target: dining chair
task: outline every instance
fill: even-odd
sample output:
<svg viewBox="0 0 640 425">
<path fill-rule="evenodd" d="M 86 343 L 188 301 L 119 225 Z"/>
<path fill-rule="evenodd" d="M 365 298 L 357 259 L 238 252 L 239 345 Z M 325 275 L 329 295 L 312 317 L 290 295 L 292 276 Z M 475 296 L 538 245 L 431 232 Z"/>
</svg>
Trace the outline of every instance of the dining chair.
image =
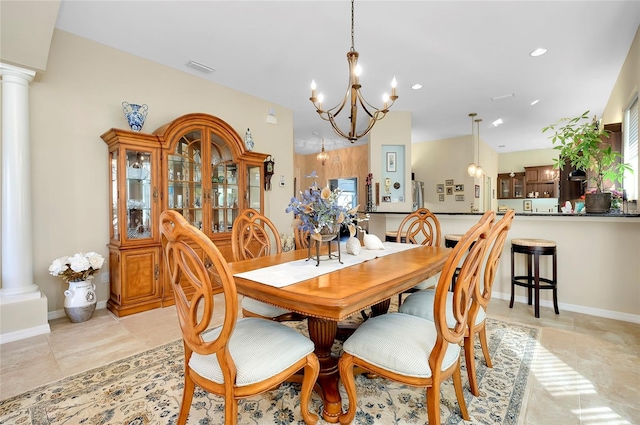
<svg viewBox="0 0 640 425">
<path fill-rule="evenodd" d="M 395 235 L 395 241 L 399 243 L 401 242 L 431 246 L 441 247 L 441 234 L 440 223 L 435 215 L 425 208 L 419 208 L 404 218 L 399 227 Z M 420 290 L 425 289 L 436 284 L 439 276 L 436 275 L 419 283 L 415 286 L 398 295 L 398 306 L 402 305 L 402 295 L 408 293 L 413 293 Z"/>
<path fill-rule="evenodd" d="M 273 254 L 278 254 L 282 252 L 282 247 L 280 235 L 272 221 L 254 209 L 249 208 L 242 211 L 233 223 L 231 240 L 233 261 L 238 261 L 260 257 Z M 243 317 L 254 317 L 277 321 L 295 321 L 304 319 L 303 315 L 244 296 L 241 302 Z"/>
<path fill-rule="evenodd" d="M 428 423 L 432 425 L 440 425 L 440 389 L 443 381 L 452 377 L 458 403 L 463 419 L 469 420 L 462 387 L 460 358 L 462 341 L 466 331 L 469 306 L 491 223 L 491 216 L 483 216 L 481 220 L 468 231 L 448 257 L 435 290 L 436 296 L 434 307 L 436 321 L 431 321 L 415 316 L 398 312 L 373 317 L 361 324 L 343 344 L 343 353 L 339 361 L 339 374 L 348 395 L 348 410 L 340 416 L 340 424 L 347 424 L 353 422 L 357 407 L 357 394 L 354 375 L 354 367 L 362 368 L 378 376 L 408 385 L 426 388 Z M 448 284 L 456 271 L 457 266 L 461 268 L 454 291 L 452 304 L 447 305 Z M 458 322 L 451 328 L 447 322 L 446 317 L 450 312 Z"/>
<path fill-rule="evenodd" d="M 308 410 L 311 393 L 319 373 L 319 361 L 314 352 L 314 343 L 295 330 L 283 324 L 256 318 L 238 318 L 238 302 L 235 282 L 226 260 L 210 239 L 198 229 L 187 222 L 182 215 L 172 210 L 165 210 L 160 216 L 160 231 L 164 255 L 174 295 L 176 308 L 184 345 L 184 388 L 177 424 L 185 424 L 190 410 L 196 384 L 201 388 L 224 398 L 224 424 L 237 424 L 238 400 L 265 392 L 287 380 L 300 370 L 304 370 L 300 398 L 301 413 L 306 424 L 315 424 L 319 417 Z M 214 326 L 212 320 L 217 308 L 223 311 L 221 326 Z M 224 303 L 218 307 L 214 294 L 221 287 Z M 185 286 L 194 291 L 190 297 L 185 291 Z"/>
<path fill-rule="evenodd" d="M 465 363 L 471 392 L 475 396 L 479 396 L 479 390 L 476 371 L 474 341 L 476 335 L 478 335 L 487 367 L 492 368 L 486 333 L 486 311 L 491 298 L 492 288 L 507 235 L 511 227 L 515 214 L 514 210 L 507 210 L 502 219 L 493 225 L 486 242 L 485 254 L 481 264 L 481 271 L 479 275 L 478 282 L 474 287 L 474 291 L 467 320 L 467 330 L 464 337 Z M 433 321 L 434 314 L 435 290 L 423 290 L 409 296 L 399 310 L 403 313 L 414 315 Z M 447 322 L 450 327 L 455 326 L 456 320 L 452 315 L 447 314 Z M 449 307 L 453 302 L 453 293 L 448 293 L 446 302 Z"/>
<path fill-rule="evenodd" d="M 307 249 L 309 246 L 309 231 L 302 230 L 299 226 L 294 224 L 293 226 L 294 232 L 295 249 Z"/>
</svg>

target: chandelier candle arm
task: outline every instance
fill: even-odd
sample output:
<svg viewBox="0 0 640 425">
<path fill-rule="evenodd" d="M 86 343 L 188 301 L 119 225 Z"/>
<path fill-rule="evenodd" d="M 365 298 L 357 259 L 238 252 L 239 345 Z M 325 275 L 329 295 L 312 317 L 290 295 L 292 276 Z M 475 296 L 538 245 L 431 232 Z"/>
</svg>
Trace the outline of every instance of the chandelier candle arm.
<svg viewBox="0 0 640 425">
<path fill-rule="evenodd" d="M 315 80 L 312 80 L 311 87 L 311 95 L 310 100 L 316 109 L 316 111 L 323 120 L 329 121 L 336 133 L 340 136 L 353 142 L 367 135 L 377 121 L 383 119 L 397 98 L 397 81 L 395 77 L 391 81 L 391 97 L 385 93 L 383 100 L 383 109 L 376 108 L 367 102 L 363 97 L 360 91 L 361 87 L 359 79 L 361 70 L 358 61 L 359 55 L 354 46 L 354 0 L 352 0 L 351 15 L 351 46 L 350 50 L 347 54 L 347 58 L 349 66 L 349 83 L 344 97 L 339 104 L 332 108 L 325 110 L 322 105 L 323 99 L 322 93 L 317 93 L 317 86 Z M 336 121 L 337 116 L 340 114 L 347 103 L 349 101 L 350 118 L 349 116 L 350 126 L 348 131 L 340 129 Z M 369 119 L 367 127 L 359 133 L 357 129 L 358 103 Z"/>
</svg>

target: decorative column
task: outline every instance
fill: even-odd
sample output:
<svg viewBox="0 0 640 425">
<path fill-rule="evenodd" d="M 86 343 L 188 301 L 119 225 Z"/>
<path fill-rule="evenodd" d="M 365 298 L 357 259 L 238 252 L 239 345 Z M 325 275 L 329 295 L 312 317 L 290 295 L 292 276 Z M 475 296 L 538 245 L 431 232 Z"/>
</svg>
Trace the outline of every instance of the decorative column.
<svg viewBox="0 0 640 425">
<path fill-rule="evenodd" d="M 0 291 L 0 343 L 48 332 L 46 297 L 39 290 L 33 279 L 30 161 L 29 106 L 29 85 L 35 75 L 34 71 L 0 63 L 0 74 L 2 86 L 2 202 L 1 206 L 2 218 L 2 287 Z"/>
</svg>

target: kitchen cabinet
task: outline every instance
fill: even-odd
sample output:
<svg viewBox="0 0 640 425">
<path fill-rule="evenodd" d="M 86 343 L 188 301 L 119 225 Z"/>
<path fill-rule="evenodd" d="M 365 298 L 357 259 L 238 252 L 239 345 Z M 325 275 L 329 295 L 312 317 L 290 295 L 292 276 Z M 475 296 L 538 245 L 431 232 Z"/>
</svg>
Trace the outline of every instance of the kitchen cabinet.
<svg viewBox="0 0 640 425">
<path fill-rule="evenodd" d="M 498 199 L 503 199 L 524 198 L 525 194 L 525 172 L 520 172 L 514 174 L 513 178 L 509 173 L 498 174 L 497 181 L 498 179 Z"/>
<path fill-rule="evenodd" d="M 525 167 L 525 185 L 526 197 L 531 198 L 557 198 L 558 194 L 558 188 L 559 170 L 554 169 L 552 165 Z"/>
<path fill-rule="evenodd" d="M 101 138 L 108 144 L 110 173 L 109 196 L 111 209 L 110 218 L 109 268 L 110 272 L 110 297 L 106 307 L 119 317 L 173 304 L 174 300 L 168 276 L 164 272 L 165 267 L 158 227 L 160 213 L 168 208 L 177 211 L 193 225 L 203 231 L 215 244 L 228 261 L 232 261 L 231 231 L 234 220 L 244 208 L 253 208 L 262 212 L 264 203 L 264 161 L 269 155 L 247 150 L 240 135 L 223 120 L 207 114 L 195 113 L 182 116 L 161 127 L 152 134 L 110 128 Z"/>
</svg>

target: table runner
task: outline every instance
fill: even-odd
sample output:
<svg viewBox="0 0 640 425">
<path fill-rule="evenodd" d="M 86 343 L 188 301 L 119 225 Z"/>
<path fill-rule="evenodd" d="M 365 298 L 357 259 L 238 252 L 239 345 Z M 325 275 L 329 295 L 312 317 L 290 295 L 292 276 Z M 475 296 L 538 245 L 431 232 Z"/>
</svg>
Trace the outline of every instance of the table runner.
<svg viewBox="0 0 640 425">
<path fill-rule="evenodd" d="M 345 242 L 340 243 L 341 260 L 343 264 L 339 263 L 337 258 L 329 260 L 326 259 L 327 255 L 321 255 L 320 265 L 316 266 L 316 260 L 314 255 L 311 259 L 303 259 L 258 269 L 247 272 L 238 273 L 233 276 L 240 277 L 275 287 L 283 287 L 351 266 L 377 258 L 421 246 L 416 244 L 388 242 L 383 242 L 384 250 L 370 250 L 363 246 L 358 255 L 353 255 L 346 253 Z M 333 252 L 337 256 L 337 250 Z"/>
</svg>

